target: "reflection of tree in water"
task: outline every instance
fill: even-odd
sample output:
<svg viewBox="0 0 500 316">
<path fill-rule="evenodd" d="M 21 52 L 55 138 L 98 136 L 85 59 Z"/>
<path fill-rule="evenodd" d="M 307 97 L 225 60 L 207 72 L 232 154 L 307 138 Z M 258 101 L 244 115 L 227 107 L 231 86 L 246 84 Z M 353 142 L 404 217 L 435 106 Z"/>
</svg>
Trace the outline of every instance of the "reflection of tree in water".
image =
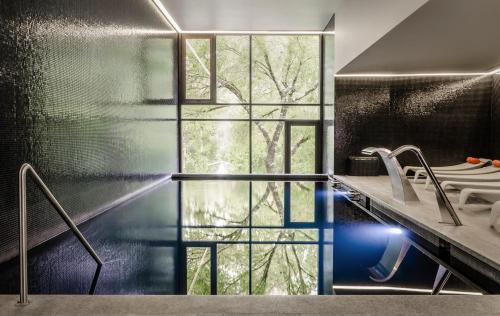
<svg viewBox="0 0 500 316">
<path fill-rule="evenodd" d="M 311 67 L 319 67 L 318 53 L 310 48 L 311 38 L 302 36 L 289 36 L 285 42 L 278 36 L 256 36 L 251 40 L 254 47 L 252 64 L 253 74 L 262 84 L 261 98 L 278 98 L 275 102 L 283 105 L 264 114 L 263 117 L 274 115 L 279 111 L 278 122 L 270 129 L 266 129 L 262 121 L 253 121 L 266 144 L 263 162 L 265 172 L 269 174 L 280 173 L 282 167 L 276 165 L 279 144 L 284 132 L 285 122 L 291 104 L 304 103 L 315 98 L 319 86 L 318 73 Z M 314 260 L 309 260 L 303 256 L 316 257 L 307 252 L 318 247 L 292 244 L 285 245 L 257 245 L 261 251 L 254 252 L 252 261 L 253 290 L 254 294 L 264 294 L 274 287 L 278 287 L 287 294 L 308 294 L 314 291 L 316 285 Z M 284 223 L 284 201 L 278 183 L 268 181 L 264 191 L 256 198 L 250 214 L 255 214 L 264 208 L 279 217 L 280 223 Z M 251 115 L 248 96 L 243 80 L 230 71 L 218 71 L 217 76 L 217 89 L 221 89 L 230 94 L 232 99 L 237 101 L 248 115 Z M 217 46 L 218 59 L 217 64 L 224 64 L 225 60 L 219 60 L 219 56 L 248 62 L 248 58 L 238 45 L 238 41 L 230 40 L 222 41 Z M 196 237 L 205 240 L 236 241 L 242 240 L 243 229 L 235 229 L 229 232 L 198 231 Z M 228 293 L 240 280 L 248 280 L 248 270 L 231 272 L 226 280 L 224 275 L 219 275 L 221 288 L 218 289 L 221 294 Z M 270 236 L 269 240 L 284 241 L 295 241 L 297 232 L 281 229 L 277 235 Z M 194 73 L 188 76 L 199 81 L 191 85 L 209 92 L 209 83 L 205 76 Z M 308 135 L 303 135 L 291 147 L 292 157 L 301 146 L 314 140 Z M 250 213 L 237 220 L 229 218 L 218 218 L 231 225 L 248 225 Z M 218 257 L 230 256 L 231 245 L 220 244 L 217 249 Z M 203 111 L 218 111 L 231 105 L 219 105 Z M 306 186 L 296 183 L 299 189 L 306 192 L 311 190 Z M 281 275 L 281 280 L 276 280 L 276 275 Z M 307 264 L 313 262 L 312 266 Z"/>
</svg>

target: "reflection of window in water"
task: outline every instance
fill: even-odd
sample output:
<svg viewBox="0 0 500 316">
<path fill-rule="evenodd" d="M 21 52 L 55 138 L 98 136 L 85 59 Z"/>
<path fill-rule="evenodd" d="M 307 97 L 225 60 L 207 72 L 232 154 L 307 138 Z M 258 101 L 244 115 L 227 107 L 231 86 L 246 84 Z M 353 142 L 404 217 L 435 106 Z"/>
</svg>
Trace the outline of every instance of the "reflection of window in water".
<svg viewBox="0 0 500 316">
<path fill-rule="evenodd" d="M 285 182 L 207 181 L 187 181 L 183 184 L 183 227 L 182 238 L 187 251 L 187 263 L 186 288 L 188 294 L 210 294 L 210 283 L 216 282 L 216 294 L 253 294 L 306 295 L 318 293 L 318 279 L 320 243 L 320 232 L 319 225 L 315 225 L 315 183 L 305 181 L 290 192 L 289 201 L 285 203 Z M 191 245 L 208 244 L 214 248 L 196 248 Z M 294 220 L 293 227 L 288 227 L 285 217 Z M 210 269 L 216 269 L 216 281 L 210 273 Z M 291 186 L 296 186 L 292 181 Z M 301 227 L 303 221 L 305 226 Z"/>
</svg>

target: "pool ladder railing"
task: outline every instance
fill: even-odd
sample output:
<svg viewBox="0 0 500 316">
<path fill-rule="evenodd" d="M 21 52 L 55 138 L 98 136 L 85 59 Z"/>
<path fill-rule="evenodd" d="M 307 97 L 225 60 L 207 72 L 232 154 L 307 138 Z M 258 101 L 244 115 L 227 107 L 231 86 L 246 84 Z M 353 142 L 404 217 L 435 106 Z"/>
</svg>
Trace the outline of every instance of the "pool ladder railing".
<svg viewBox="0 0 500 316">
<path fill-rule="evenodd" d="M 19 170 L 19 248 L 20 270 L 20 296 L 18 304 L 21 305 L 25 305 L 29 304 L 28 297 L 28 274 L 27 253 L 28 249 L 27 222 L 27 197 L 26 182 L 27 174 L 29 173 L 36 184 L 70 229 L 93 258 L 100 268 L 103 264 L 103 263 L 97 254 L 58 201 L 31 165 L 27 163 L 24 163 Z"/>
</svg>

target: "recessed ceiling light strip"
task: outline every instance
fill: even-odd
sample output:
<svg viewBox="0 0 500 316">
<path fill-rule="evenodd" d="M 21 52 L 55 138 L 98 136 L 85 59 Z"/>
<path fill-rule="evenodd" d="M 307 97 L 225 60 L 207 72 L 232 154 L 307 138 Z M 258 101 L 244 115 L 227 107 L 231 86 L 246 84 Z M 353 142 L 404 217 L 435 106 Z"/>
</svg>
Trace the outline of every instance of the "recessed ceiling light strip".
<svg viewBox="0 0 500 316">
<path fill-rule="evenodd" d="M 333 35 L 336 33 L 332 31 L 325 32 L 327 31 L 249 31 L 251 30 L 245 31 L 231 31 L 211 30 L 207 30 L 205 31 L 182 31 L 182 33 L 191 34 L 253 34 L 260 34 L 281 35 L 279 34 L 288 35 L 317 35 L 326 34 Z"/>
<path fill-rule="evenodd" d="M 180 26 L 176 23 L 172 16 L 167 10 L 161 1 L 162 0 L 151 0 L 157 8 L 176 32 L 180 33 L 193 34 L 270 34 L 277 35 L 281 34 L 286 35 L 319 35 L 323 34 L 327 35 L 333 35 L 336 33 L 333 31 L 225 31 L 219 30 L 189 31 L 185 31 L 181 30 Z"/>
<path fill-rule="evenodd" d="M 176 32 L 181 33 L 182 31 L 179 26 L 175 21 L 173 18 L 166 9 L 163 4 L 160 0 L 152 0 L 153 4 L 154 3 L 157 8 L 165 18 L 167 20 L 168 24 L 172 26 L 172 27 Z"/>
<path fill-rule="evenodd" d="M 414 77 L 437 76 L 486 76 L 496 74 L 500 74 L 500 68 L 487 72 L 450 72 L 428 73 L 419 73 L 397 74 L 378 74 L 374 73 L 358 74 L 336 74 L 335 77 L 393 77 Z"/>
</svg>

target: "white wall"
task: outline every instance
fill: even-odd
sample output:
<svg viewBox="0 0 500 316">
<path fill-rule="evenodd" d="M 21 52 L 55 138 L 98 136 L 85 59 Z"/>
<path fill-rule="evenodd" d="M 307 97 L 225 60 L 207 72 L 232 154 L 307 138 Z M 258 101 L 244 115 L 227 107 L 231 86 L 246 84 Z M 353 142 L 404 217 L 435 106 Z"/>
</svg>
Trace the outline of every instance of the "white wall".
<svg viewBox="0 0 500 316">
<path fill-rule="evenodd" d="M 485 72 L 500 67 L 500 38 L 498 34 L 500 27 L 500 0 L 430 0 L 389 32 L 347 64 L 344 62 L 338 69 L 343 74 L 378 73 L 392 74 L 397 73 L 475 72 Z M 351 45 L 350 39 L 343 43 Z"/>
<path fill-rule="evenodd" d="M 322 31 L 342 0 L 161 0 L 165 7 L 177 22 L 183 31 L 203 31 L 212 30 L 235 31 Z"/>
<path fill-rule="evenodd" d="M 335 50 L 335 69 L 337 73 L 340 70 L 392 29 L 404 20 L 416 10 L 429 0 L 345 0 L 336 11 L 335 16 L 336 49 Z"/>
</svg>

